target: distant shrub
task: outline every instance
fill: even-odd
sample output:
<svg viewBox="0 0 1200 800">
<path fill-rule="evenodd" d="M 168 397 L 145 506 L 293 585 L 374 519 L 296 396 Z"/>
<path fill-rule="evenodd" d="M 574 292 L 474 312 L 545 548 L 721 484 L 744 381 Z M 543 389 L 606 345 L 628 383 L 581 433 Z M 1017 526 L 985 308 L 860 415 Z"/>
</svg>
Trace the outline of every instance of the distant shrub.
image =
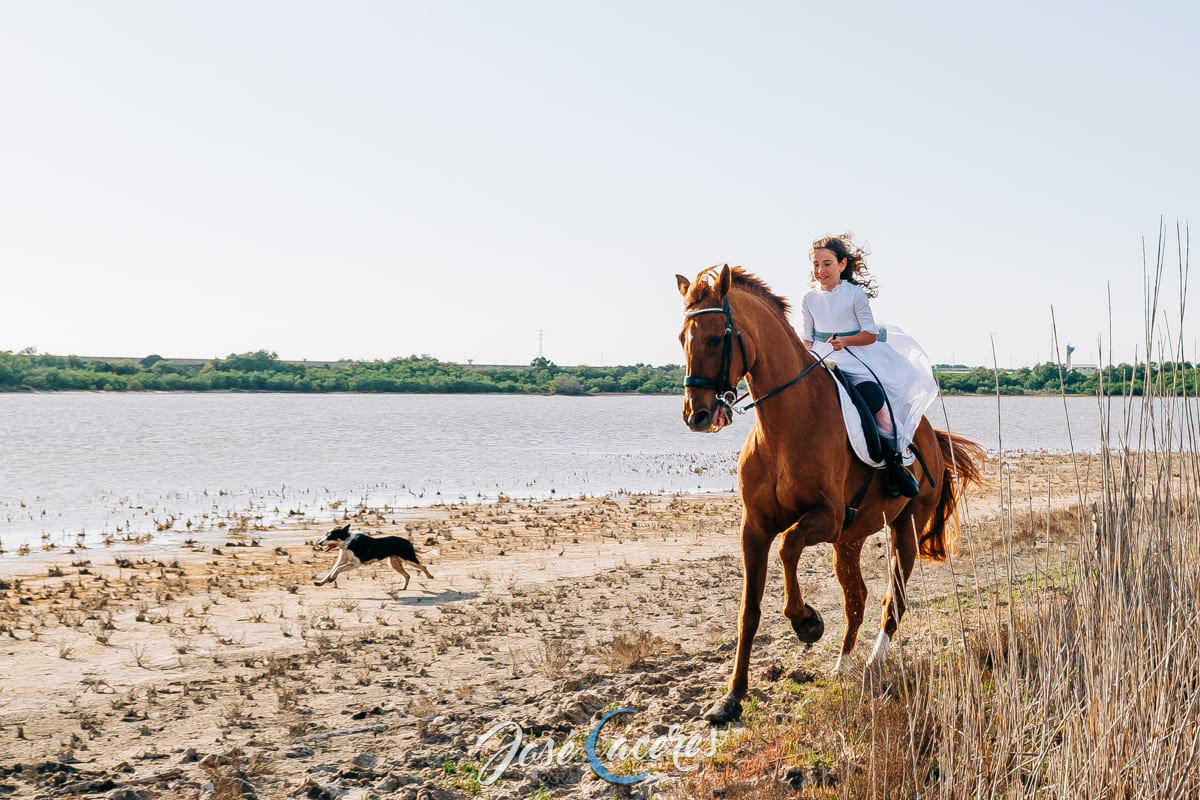
<svg viewBox="0 0 1200 800">
<path fill-rule="evenodd" d="M 557 374 L 550 382 L 550 390 L 552 394 L 571 395 L 581 395 L 585 393 L 584 385 L 582 381 L 573 375 L 565 374 Z"/>
</svg>

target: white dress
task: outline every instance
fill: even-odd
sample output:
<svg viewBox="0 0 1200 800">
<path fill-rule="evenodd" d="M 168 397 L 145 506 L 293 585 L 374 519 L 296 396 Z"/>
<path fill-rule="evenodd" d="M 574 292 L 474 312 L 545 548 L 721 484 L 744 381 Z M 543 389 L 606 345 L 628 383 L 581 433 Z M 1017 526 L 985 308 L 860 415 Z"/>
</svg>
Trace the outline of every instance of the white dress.
<svg viewBox="0 0 1200 800">
<path fill-rule="evenodd" d="M 937 397 L 938 388 L 928 356 L 913 339 L 894 325 L 878 326 L 875 321 L 866 294 L 858 285 L 843 281 L 829 291 L 818 287 L 805 294 L 801 304 L 803 323 L 802 340 L 813 342 L 811 350 L 816 355 L 836 364 L 853 382 L 877 381 L 884 390 L 894 415 L 897 434 L 897 450 L 901 452 L 909 445 L 925 412 Z M 875 333 L 881 337 L 875 343 L 834 351 L 827 341 L 829 334 L 849 335 L 860 331 Z"/>
</svg>

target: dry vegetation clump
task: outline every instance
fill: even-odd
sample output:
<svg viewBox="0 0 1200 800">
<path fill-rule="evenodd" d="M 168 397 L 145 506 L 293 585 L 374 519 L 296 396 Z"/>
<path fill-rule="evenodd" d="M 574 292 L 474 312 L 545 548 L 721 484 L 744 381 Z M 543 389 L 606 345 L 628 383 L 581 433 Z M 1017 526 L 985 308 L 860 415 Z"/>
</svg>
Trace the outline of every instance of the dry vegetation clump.
<svg viewBox="0 0 1200 800">
<path fill-rule="evenodd" d="M 647 659 L 662 651 L 665 645 L 661 638 L 645 630 L 636 629 L 616 633 L 609 644 L 601 648 L 601 654 L 606 665 L 612 672 L 617 673 L 628 671 L 640 665 Z"/>
<path fill-rule="evenodd" d="M 542 641 L 530 652 L 530 661 L 543 676 L 554 680 L 562 677 L 567 673 L 575 658 L 575 648 L 567 641 L 559 637 L 549 636 L 543 636 Z"/>
<path fill-rule="evenodd" d="M 979 631 L 963 639 L 961 651 L 952 658 L 929 662 L 930 679 L 920 698 L 937 733 L 935 795 L 960 797 L 966 785 L 974 796 L 1181 797 L 1200 794 L 1200 710 L 1195 689 L 1200 685 L 1200 528 L 1196 516 L 1195 480 L 1178 481 L 1169 461 L 1195 476 L 1196 454 L 1125 452 L 1119 454 L 1096 507 L 1095 520 L 1079 526 L 1077 558 L 1064 579 L 1027 591 L 1019 601 L 995 614 L 981 615 Z M 1182 503 L 1160 501 L 1182 491 L 1192 496 Z"/>
<path fill-rule="evenodd" d="M 905 798 L 914 796 L 913 765 L 910 741 L 928 752 L 930 740 L 927 729 L 915 729 L 907 708 L 915 682 L 892 663 L 880 673 L 868 673 L 862 681 L 842 681 L 797 669 L 775 687 L 775 695 L 764 701 L 752 696 L 743 713 L 744 728 L 737 731 L 697 774 L 671 786 L 667 796 L 681 800 L 714 800 L 718 798 Z"/>
</svg>

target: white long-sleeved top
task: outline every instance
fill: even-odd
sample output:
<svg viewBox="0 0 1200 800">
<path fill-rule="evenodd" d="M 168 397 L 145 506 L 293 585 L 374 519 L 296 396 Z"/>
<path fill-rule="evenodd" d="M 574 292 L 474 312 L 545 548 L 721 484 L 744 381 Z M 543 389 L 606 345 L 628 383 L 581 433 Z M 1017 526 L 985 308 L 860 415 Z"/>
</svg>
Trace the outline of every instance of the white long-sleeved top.
<svg viewBox="0 0 1200 800">
<path fill-rule="evenodd" d="M 898 327 L 890 325 L 879 326 L 874 319 L 867 296 L 859 285 L 843 281 L 828 291 L 818 287 L 806 293 L 801 303 L 802 323 L 801 339 L 812 343 L 811 350 L 816 355 L 837 363 L 838 367 L 854 381 L 877 381 L 884 390 L 893 411 L 897 436 L 897 449 L 902 450 L 909 445 L 924 413 L 937 397 L 938 389 L 930 361 L 921 347 Z M 860 331 L 875 333 L 882 338 L 869 345 L 851 346 L 836 352 L 825 340 L 829 334 L 848 335 Z"/>
</svg>

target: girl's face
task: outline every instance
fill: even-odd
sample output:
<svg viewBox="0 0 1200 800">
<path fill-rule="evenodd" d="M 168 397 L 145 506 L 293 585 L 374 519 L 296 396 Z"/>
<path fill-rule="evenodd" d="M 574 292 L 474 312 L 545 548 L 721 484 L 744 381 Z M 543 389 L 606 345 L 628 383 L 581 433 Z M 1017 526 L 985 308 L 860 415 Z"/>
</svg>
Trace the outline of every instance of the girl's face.
<svg viewBox="0 0 1200 800">
<path fill-rule="evenodd" d="M 813 276 L 823 289 L 829 291 L 841 282 L 841 274 L 847 264 L 846 258 L 839 261 L 833 252 L 825 247 L 812 251 Z"/>
</svg>

